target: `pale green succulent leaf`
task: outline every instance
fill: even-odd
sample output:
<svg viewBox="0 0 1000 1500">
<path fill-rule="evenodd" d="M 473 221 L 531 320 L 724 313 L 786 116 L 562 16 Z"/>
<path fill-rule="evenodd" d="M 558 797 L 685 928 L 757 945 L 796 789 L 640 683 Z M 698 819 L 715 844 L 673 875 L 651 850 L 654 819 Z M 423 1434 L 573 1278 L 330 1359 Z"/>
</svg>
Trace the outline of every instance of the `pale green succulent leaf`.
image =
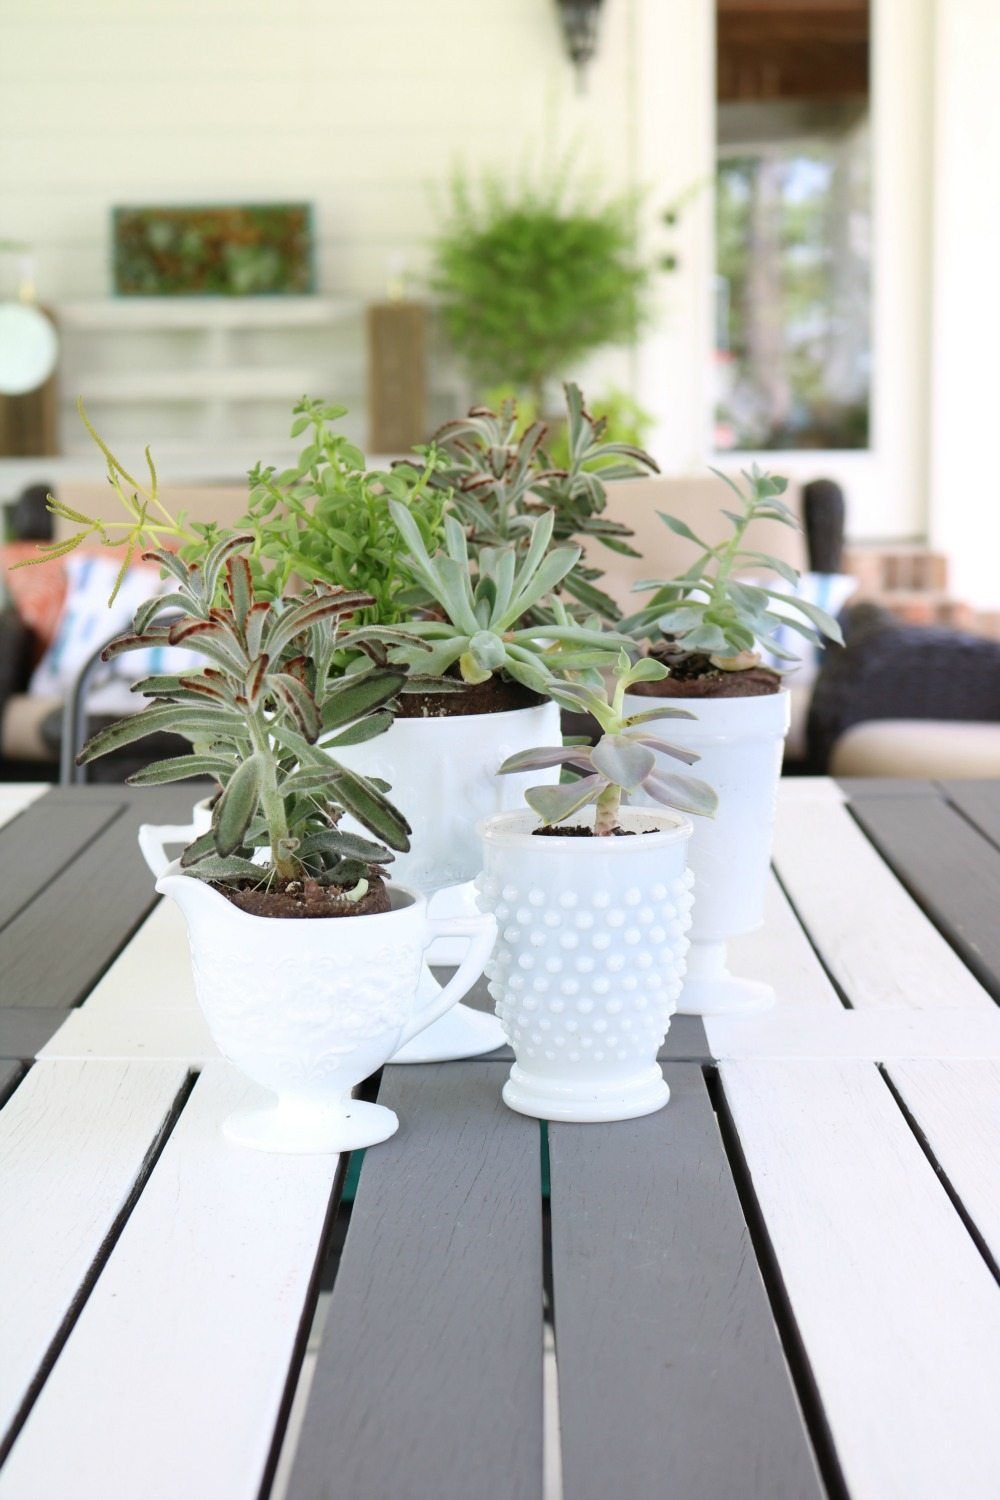
<svg viewBox="0 0 1000 1500">
<path fill-rule="evenodd" d="M 619 734 L 605 734 L 592 750 L 590 758 L 593 767 L 611 783 L 629 792 L 637 790 L 656 765 L 656 756 L 651 749 L 626 736 Z"/>
</svg>

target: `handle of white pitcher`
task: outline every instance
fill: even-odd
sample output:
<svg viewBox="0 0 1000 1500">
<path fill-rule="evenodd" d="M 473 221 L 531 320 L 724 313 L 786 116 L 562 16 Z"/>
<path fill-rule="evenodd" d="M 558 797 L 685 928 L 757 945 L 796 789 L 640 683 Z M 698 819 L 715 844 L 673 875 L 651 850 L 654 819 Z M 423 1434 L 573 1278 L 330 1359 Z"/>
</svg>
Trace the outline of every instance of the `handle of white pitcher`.
<svg viewBox="0 0 1000 1500">
<path fill-rule="evenodd" d="M 169 843 L 190 844 L 198 834 L 198 828 L 192 823 L 188 825 L 141 825 L 138 834 L 139 846 L 147 865 L 157 879 L 166 871 L 171 862 L 164 847 Z"/>
<path fill-rule="evenodd" d="M 461 918 L 427 918 L 428 945 L 439 937 L 469 937 L 471 941 L 467 951 L 453 976 L 431 1000 L 416 1010 L 404 1029 L 399 1046 L 403 1045 L 439 1018 L 468 992 L 479 977 L 495 943 L 497 930 L 495 919 L 491 914 L 477 917 Z"/>
</svg>

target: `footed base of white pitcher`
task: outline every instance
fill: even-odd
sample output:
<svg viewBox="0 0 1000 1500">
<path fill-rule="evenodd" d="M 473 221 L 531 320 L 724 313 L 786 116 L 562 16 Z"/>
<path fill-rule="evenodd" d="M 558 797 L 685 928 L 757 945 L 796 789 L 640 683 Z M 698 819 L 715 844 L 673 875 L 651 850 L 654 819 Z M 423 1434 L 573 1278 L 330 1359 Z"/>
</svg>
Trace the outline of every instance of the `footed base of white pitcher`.
<svg viewBox="0 0 1000 1500">
<path fill-rule="evenodd" d="M 496 1017 L 459 1003 L 402 1047 L 388 1060 L 392 1064 L 409 1064 L 455 1060 L 475 1057 L 491 1052 L 504 1045 L 506 1039 L 500 1024 Z"/>
<path fill-rule="evenodd" d="M 764 983 L 728 975 L 723 978 L 699 980 L 686 980 L 677 1003 L 677 1013 L 707 1016 L 752 1013 L 769 1009 L 775 1004 L 776 997 L 772 987 Z"/>
<path fill-rule="evenodd" d="M 293 1154 L 333 1154 L 352 1151 L 381 1143 L 396 1133 L 400 1122 L 392 1110 L 377 1104 L 355 1099 L 347 1099 L 329 1109 L 279 1101 L 272 1105 L 235 1112 L 224 1121 L 222 1128 L 224 1136 L 235 1144 L 269 1152 Z"/>
<path fill-rule="evenodd" d="M 598 1080 L 571 1081 L 531 1075 L 515 1064 L 502 1091 L 504 1102 L 515 1112 L 545 1120 L 582 1123 L 593 1123 L 629 1119 L 656 1112 L 668 1102 L 671 1093 L 658 1065 L 632 1079 L 605 1085 Z"/>
<path fill-rule="evenodd" d="M 693 941 L 688 952 L 686 976 L 677 1003 L 677 1014 L 710 1015 L 732 1015 L 752 1013 L 768 1009 L 775 1004 L 776 997 L 773 988 L 765 983 L 742 978 L 731 974 L 726 963 L 726 946 L 724 942 L 701 942 Z"/>
</svg>

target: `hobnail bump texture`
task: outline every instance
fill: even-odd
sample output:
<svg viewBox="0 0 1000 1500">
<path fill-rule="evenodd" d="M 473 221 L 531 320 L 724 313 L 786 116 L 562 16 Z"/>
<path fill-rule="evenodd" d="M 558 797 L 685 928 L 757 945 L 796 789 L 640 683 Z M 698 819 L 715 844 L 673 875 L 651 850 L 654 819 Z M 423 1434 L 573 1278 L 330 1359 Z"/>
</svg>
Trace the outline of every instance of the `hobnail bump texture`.
<svg viewBox="0 0 1000 1500">
<path fill-rule="evenodd" d="M 498 1017 L 518 1061 L 505 1097 L 514 1107 L 552 1119 L 618 1119 L 659 1107 L 667 1098 L 655 1060 L 669 1025 L 682 984 L 691 918 L 693 877 L 684 865 L 684 838 L 654 849 L 655 833 L 628 839 L 634 858 L 608 856 L 596 846 L 605 840 L 535 839 L 535 851 L 486 844 L 486 868 L 477 881 L 479 906 L 496 917 L 497 943 L 485 969 Z"/>
</svg>

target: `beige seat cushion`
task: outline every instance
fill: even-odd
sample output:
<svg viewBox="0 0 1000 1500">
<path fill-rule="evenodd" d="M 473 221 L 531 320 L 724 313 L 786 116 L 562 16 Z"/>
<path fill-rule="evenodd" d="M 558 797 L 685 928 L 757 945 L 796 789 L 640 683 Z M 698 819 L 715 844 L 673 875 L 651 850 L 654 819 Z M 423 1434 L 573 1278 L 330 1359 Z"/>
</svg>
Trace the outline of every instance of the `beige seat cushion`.
<svg viewBox="0 0 1000 1500">
<path fill-rule="evenodd" d="M 632 594 L 632 584 L 639 580 L 669 578 L 686 570 L 698 555 L 695 545 L 674 534 L 659 517 L 661 511 L 678 517 L 711 546 L 727 538 L 732 529 L 721 508 L 736 509 L 735 496 L 717 476 L 701 478 L 653 478 L 609 483 L 606 517 L 630 526 L 635 534 L 630 543 L 644 555 L 637 559 L 623 557 L 596 543 L 588 548 L 588 559 L 605 571 L 601 585 L 626 613 L 632 613 L 648 599 L 648 594 Z M 751 549 L 773 555 L 802 571 L 808 565 L 803 534 L 774 521 L 761 521 L 748 530 L 745 545 Z M 802 493 L 791 488 L 786 499 L 798 515 Z"/>
<path fill-rule="evenodd" d="M 836 776 L 960 778 L 1000 777 L 1000 724 L 988 723 L 923 720 L 880 720 L 854 725 L 841 736 L 833 748 L 829 773 Z"/>
<path fill-rule="evenodd" d="M 49 697 L 32 697 L 25 694 L 13 694 L 6 700 L 0 724 L 0 753 L 8 760 L 38 761 L 51 763 L 58 760 L 58 754 L 42 738 L 41 727 L 50 714 L 62 707 L 60 699 Z"/>
</svg>

